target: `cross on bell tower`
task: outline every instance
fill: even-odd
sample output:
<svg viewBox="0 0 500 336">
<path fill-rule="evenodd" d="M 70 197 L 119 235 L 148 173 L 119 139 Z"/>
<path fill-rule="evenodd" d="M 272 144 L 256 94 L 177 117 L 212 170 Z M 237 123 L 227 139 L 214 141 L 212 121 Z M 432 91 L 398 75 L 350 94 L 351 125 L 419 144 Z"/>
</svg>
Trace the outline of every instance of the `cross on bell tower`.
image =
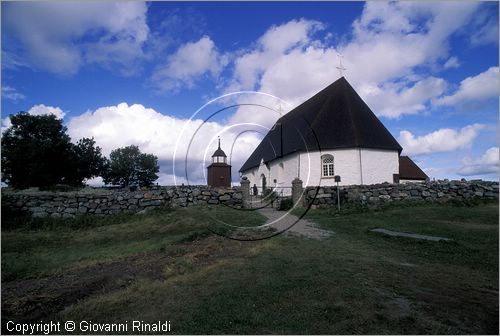
<svg viewBox="0 0 500 336">
<path fill-rule="evenodd" d="M 225 153 L 221 148 L 220 137 L 218 139 L 218 147 L 212 156 L 212 161 L 211 165 L 207 167 L 207 181 L 209 186 L 216 187 L 227 187 L 227 188 L 231 187 L 231 165 L 227 165 L 227 157 Z"/>
<path fill-rule="evenodd" d="M 340 53 L 337 53 L 337 54 L 339 58 L 339 66 L 335 67 L 339 70 L 340 77 L 343 77 L 343 71 L 347 70 L 342 64 L 342 60 L 344 56 Z"/>
</svg>

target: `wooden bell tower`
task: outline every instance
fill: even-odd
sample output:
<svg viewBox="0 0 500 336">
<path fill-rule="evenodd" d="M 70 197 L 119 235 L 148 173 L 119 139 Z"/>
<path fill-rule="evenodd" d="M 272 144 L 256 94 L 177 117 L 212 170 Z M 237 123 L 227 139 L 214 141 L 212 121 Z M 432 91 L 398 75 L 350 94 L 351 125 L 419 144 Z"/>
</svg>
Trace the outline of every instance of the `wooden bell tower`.
<svg viewBox="0 0 500 336">
<path fill-rule="evenodd" d="M 214 187 L 231 187 L 231 166 L 227 164 L 227 157 L 223 150 L 221 149 L 220 144 L 220 137 L 218 140 L 218 148 L 212 156 L 212 161 L 211 165 L 207 167 L 207 175 L 208 185 Z"/>
</svg>

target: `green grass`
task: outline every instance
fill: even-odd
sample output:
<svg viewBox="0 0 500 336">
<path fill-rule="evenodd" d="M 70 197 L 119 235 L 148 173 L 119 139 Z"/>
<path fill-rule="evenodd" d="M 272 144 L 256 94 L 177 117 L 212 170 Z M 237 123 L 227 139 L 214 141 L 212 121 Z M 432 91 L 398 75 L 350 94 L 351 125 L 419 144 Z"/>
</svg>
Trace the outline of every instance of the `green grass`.
<svg viewBox="0 0 500 336">
<path fill-rule="evenodd" d="M 60 273 L 66 270 L 90 265 L 115 259 L 170 247 L 176 243 L 188 241 L 209 235 L 211 231 L 222 232 L 227 229 L 221 222 L 229 223 L 236 217 L 241 217 L 241 212 L 227 207 L 214 207 L 212 208 L 195 208 L 171 210 L 167 209 L 157 210 L 145 215 L 125 215 L 109 217 L 96 217 L 88 216 L 71 219 L 44 219 L 27 217 L 6 219 L 8 229 L 2 231 L 2 281 L 40 277 Z M 262 224 L 265 220 L 260 214 L 253 212 L 238 219 L 242 225 L 253 226 Z M 15 225 L 8 220 L 18 225 L 16 229 L 12 229 Z"/>
<path fill-rule="evenodd" d="M 471 207 L 426 205 L 338 215 L 328 210 L 311 210 L 306 217 L 335 234 L 322 241 L 280 235 L 274 238 L 255 242 L 239 242 L 207 234 L 186 239 L 192 231 L 204 230 L 201 222 L 211 217 L 244 225 L 258 225 L 263 220 L 258 214 L 221 208 L 209 210 L 182 209 L 145 215 L 139 220 L 134 216 L 120 224 L 109 223 L 81 229 L 67 228 L 7 231 L 2 234 L 2 264 L 6 258 L 10 262 L 2 266 L 2 273 L 35 255 L 28 245 L 38 241 L 38 258 L 64 261 L 68 270 L 76 270 L 93 263 L 93 271 L 107 268 L 126 254 L 135 258 L 127 261 L 128 278 L 121 275 L 118 285 L 101 285 L 100 289 L 45 313 L 31 313 L 29 317 L 17 315 L 15 309 L 2 307 L 3 315 L 19 319 L 90 320 L 97 322 L 149 321 L 170 320 L 173 332 L 181 334 L 239 334 L 297 333 L 304 334 L 406 334 L 498 334 L 498 204 L 483 204 Z M 376 227 L 452 238 L 453 242 L 429 242 L 381 235 L 368 231 Z M 25 264 L 25 274 L 38 276 L 55 272 L 50 263 L 39 266 L 34 262 Z M 146 272 L 152 268 L 158 269 L 158 274 L 151 276 Z M 26 277 L 17 275 L 8 285 Z M 15 247 L 18 239 L 24 244 L 24 248 Z M 15 262 L 14 249 L 22 258 Z M 85 255 L 84 261 L 78 261 L 77 255 Z M 142 257 L 145 248 L 152 253 Z"/>
<path fill-rule="evenodd" d="M 311 210 L 305 217 L 319 223 L 322 228 L 335 231 L 338 238 L 351 244 L 358 244 L 359 249 L 366 248 L 379 250 L 382 254 L 384 251 L 417 261 L 438 261 L 442 263 L 450 262 L 473 267 L 479 267 L 484 270 L 493 269 L 498 269 L 498 253 L 492 253 L 498 246 L 498 205 L 490 203 L 479 206 L 471 207 L 462 207 L 442 205 L 421 205 L 413 207 L 395 207 L 385 211 L 375 211 L 359 214 L 350 214 L 343 216 L 332 215 L 332 210 Z M 385 237 L 369 231 L 374 228 L 383 228 L 398 231 L 452 238 L 453 242 L 443 242 L 439 243 L 396 237 Z"/>
</svg>

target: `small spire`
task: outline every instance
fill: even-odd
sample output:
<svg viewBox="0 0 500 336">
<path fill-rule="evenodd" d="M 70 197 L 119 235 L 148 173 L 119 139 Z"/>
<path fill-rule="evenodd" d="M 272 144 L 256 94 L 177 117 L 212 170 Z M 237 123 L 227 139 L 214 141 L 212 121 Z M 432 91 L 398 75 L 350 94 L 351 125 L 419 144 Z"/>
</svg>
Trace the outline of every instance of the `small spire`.
<svg viewBox="0 0 500 336">
<path fill-rule="evenodd" d="M 218 149 L 220 149 L 220 135 L 218 138 Z"/>
<path fill-rule="evenodd" d="M 337 54 L 339 58 L 339 66 L 335 67 L 338 69 L 340 77 L 343 77 L 343 71 L 347 70 L 342 64 L 342 60 L 344 56 L 340 53 L 337 53 Z"/>
</svg>

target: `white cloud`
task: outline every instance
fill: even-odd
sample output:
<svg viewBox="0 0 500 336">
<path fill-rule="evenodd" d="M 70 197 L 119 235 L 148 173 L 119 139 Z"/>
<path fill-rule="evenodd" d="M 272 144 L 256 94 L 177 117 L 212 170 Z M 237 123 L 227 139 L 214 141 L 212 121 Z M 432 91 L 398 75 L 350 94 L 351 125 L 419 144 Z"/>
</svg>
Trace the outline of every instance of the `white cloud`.
<svg viewBox="0 0 500 336">
<path fill-rule="evenodd" d="M 368 85 L 359 87 L 360 95 L 364 96 L 367 104 L 380 116 L 384 116 L 390 118 L 396 118 L 404 115 L 417 114 L 427 109 L 426 103 L 431 101 L 442 95 L 446 88 L 447 84 L 443 79 L 434 77 L 429 77 L 417 82 L 413 86 L 408 87 L 399 83 L 395 84 L 390 82 L 379 86 L 372 86 Z"/>
<path fill-rule="evenodd" d="M 271 128 L 278 118 L 290 111 L 293 107 L 293 105 L 272 95 L 248 93 L 249 94 L 241 94 L 237 95 L 236 99 L 230 100 L 227 105 L 233 105 L 241 104 L 234 114 L 229 117 L 229 124 L 236 124 L 243 123 L 259 125 L 260 128 Z"/>
<path fill-rule="evenodd" d="M 2 95 L 2 99 L 3 98 L 14 101 L 15 102 L 19 100 L 25 99 L 25 95 L 19 92 L 14 88 L 9 86 L 2 86 L 1 91 Z"/>
<path fill-rule="evenodd" d="M 279 111 L 285 113 L 298 104 L 311 96 L 337 78 L 337 69 L 331 66 L 325 67 L 325 64 L 331 64 L 338 59 L 334 49 L 322 48 L 320 42 L 311 37 L 325 27 L 316 21 L 302 19 L 291 21 L 279 26 L 273 26 L 258 39 L 255 49 L 239 52 L 240 56 L 235 59 L 233 77 L 225 91 L 256 90 L 279 97 L 279 99 L 265 96 L 252 97 L 252 102 L 271 107 L 274 111 L 265 108 L 245 106 L 239 109 L 231 119 L 232 122 L 253 122 L 270 127 L 279 116 Z M 246 98 L 238 99 L 238 103 L 247 103 Z"/>
<path fill-rule="evenodd" d="M 474 140 L 478 135 L 480 130 L 484 129 L 484 125 L 478 124 L 472 124 L 457 130 L 455 129 L 445 128 L 417 137 L 410 132 L 405 130 L 400 132 L 398 140 L 402 147 L 405 155 L 417 155 L 452 151 L 460 149 L 469 148 L 472 144 Z"/>
<path fill-rule="evenodd" d="M 142 2 L 20 2 L 8 3 L 3 6 L 4 29 L 11 34 L 20 44 L 20 48 L 32 67 L 43 69 L 56 74 L 69 75 L 76 73 L 81 66 L 86 63 L 96 63 L 106 67 L 116 67 L 127 74 L 134 70 L 135 61 L 143 56 L 142 45 L 147 39 L 149 29 L 146 23 L 147 5 Z M 8 53 L 17 53 L 20 51 L 8 49 Z"/>
<path fill-rule="evenodd" d="M 462 160 L 463 166 L 458 170 L 458 174 L 465 176 L 477 175 L 498 173 L 499 167 L 499 147 L 490 147 L 479 159 L 474 159 L 467 157 Z"/>
<path fill-rule="evenodd" d="M 260 137 L 252 132 L 238 137 L 241 128 L 236 127 L 230 128 L 231 124 L 222 124 L 214 122 L 204 122 L 200 119 L 181 119 L 168 115 L 163 114 L 139 104 L 129 105 L 124 102 L 115 106 L 102 107 L 70 119 L 68 123 L 68 133 L 74 141 L 83 137 L 93 137 L 106 156 L 114 149 L 134 144 L 140 147 L 142 152 L 153 153 L 159 158 L 162 181 L 173 177 L 172 165 L 175 164 L 175 174 L 181 181 L 187 171 L 189 183 L 205 183 L 203 179 L 206 167 L 210 162 L 212 153 L 217 147 L 217 136 L 220 135 L 223 147 L 229 157 L 232 144 L 234 144 L 231 158 L 233 167 L 233 177 L 237 176 L 237 172 L 239 168 L 259 142 Z"/>
<path fill-rule="evenodd" d="M 322 24 L 316 21 L 302 19 L 298 20 L 293 20 L 279 26 L 273 26 L 258 40 L 254 50 L 244 51 L 235 61 L 235 65 L 233 79 L 229 90 L 252 90 L 264 86 L 259 82 L 261 77 L 270 69 L 274 67 L 285 57 L 289 54 L 311 44 L 311 35 L 323 28 Z M 301 67 L 296 67 L 292 69 L 287 69 L 286 73 L 297 71 Z M 268 93 L 276 94 L 273 91 Z"/>
<path fill-rule="evenodd" d="M 336 68 L 339 63 L 338 50 L 344 55 L 343 63 L 347 70 L 345 75 L 348 80 L 377 115 L 395 119 L 403 115 L 421 113 L 430 108 L 433 102 L 443 94 L 448 84 L 444 79 L 415 74 L 426 67 L 431 68 L 440 63 L 449 68 L 458 66 L 458 58 L 449 56 L 449 38 L 470 20 L 480 4 L 476 3 L 461 3 L 367 2 L 360 18 L 353 23 L 352 39 L 335 45 L 326 44 L 327 38 L 321 39 L 320 34 L 325 27 L 319 22 L 302 19 L 271 27 L 258 41 L 252 50 L 241 50 L 234 62 L 234 74 L 225 91 L 254 89 L 274 95 L 296 106 L 340 77 Z"/>
<path fill-rule="evenodd" d="M 213 41 L 208 36 L 204 36 L 199 40 L 195 42 L 190 42 L 183 45 L 172 55 L 168 57 L 167 64 L 157 67 L 153 74 L 151 79 L 154 85 L 159 91 L 178 90 L 183 87 L 192 88 L 200 77 L 208 73 L 214 77 L 217 77 L 222 69 L 228 63 L 228 57 L 219 53 Z"/>
<path fill-rule="evenodd" d="M 12 126 L 12 124 L 10 118 L 11 117 L 7 117 L 3 119 L 2 120 L 2 129 L 1 127 L 2 133 L 8 128 Z"/>
<path fill-rule="evenodd" d="M 470 37 L 469 37 L 471 44 L 475 46 L 487 44 L 494 44 L 498 45 L 499 38 L 498 33 L 499 29 L 498 24 L 498 6 L 492 3 L 488 3 L 483 6 L 479 12 L 475 15 L 473 20 L 471 24 L 466 28 L 470 34 Z"/>
<path fill-rule="evenodd" d="M 449 49 L 449 37 L 471 19 L 472 15 L 480 5 L 476 3 L 416 2 L 366 2 L 361 18 L 354 22 L 354 39 L 341 48 L 343 54 L 345 54 L 346 68 L 355 70 L 350 72 L 355 82 L 381 82 L 399 78 L 413 73 L 415 66 L 429 65 L 447 56 Z"/>
<path fill-rule="evenodd" d="M 64 111 L 58 107 L 47 106 L 43 104 L 38 104 L 40 105 L 35 105 L 30 108 L 31 109 L 27 111 L 28 114 L 33 115 L 48 115 L 52 114 L 54 115 L 59 119 L 63 119 L 65 115 Z M 8 128 L 13 125 L 12 124 L 10 118 L 11 117 L 7 117 L 3 119 L 2 120 L 2 127 L 1 129 L 2 133 Z"/>
<path fill-rule="evenodd" d="M 445 68 L 443 69 L 458 68 L 460 65 L 460 63 L 457 57 L 453 56 L 454 57 L 450 57 L 446 62 L 443 67 Z"/>
<path fill-rule="evenodd" d="M 28 113 L 31 115 L 48 115 L 52 114 L 56 116 L 59 119 L 63 119 L 65 115 L 65 113 L 61 108 L 57 107 L 47 106 L 43 104 L 38 104 L 40 105 L 35 105 L 29 109 Z"/>
<path fill-rule="evenodd" d="M 467 77 L 466 79 L 462 80 L 458 89 L 454 94 L 441 98 L 435 103 L 438 105 L 456 105 L 474 101 L 480 101 L 495 97 L 498 97 L 499 87 L 499 67 L 490 67 L 489 69 L 475 76 Z"/>
</svg>

